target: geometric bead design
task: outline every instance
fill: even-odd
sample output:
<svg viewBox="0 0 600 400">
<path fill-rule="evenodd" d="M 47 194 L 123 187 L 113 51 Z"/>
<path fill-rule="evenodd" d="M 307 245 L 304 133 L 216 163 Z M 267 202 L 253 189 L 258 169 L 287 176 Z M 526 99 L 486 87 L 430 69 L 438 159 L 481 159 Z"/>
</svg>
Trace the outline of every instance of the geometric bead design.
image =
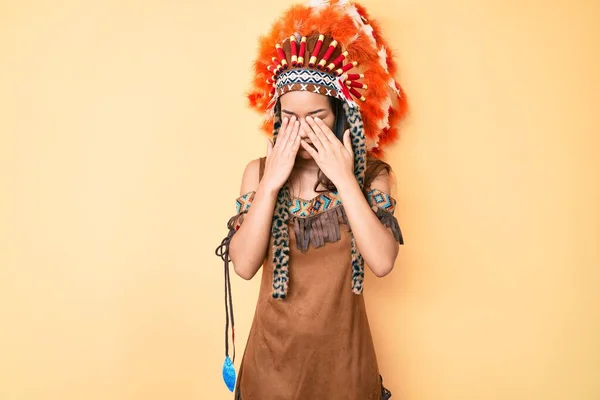
<svg viewBox="0 0 600 400">
<path fill-rule="evenodd" d="M 316 84 L 320 86 L 328 87 L 329 89 L 336 90 L 337 88 L 335 84 L 336 78 L 330 74 L 319 71 L 306 69 L 293 69 L 283 73 L 277 78 L 276 85 L 277 89 L 281 89 L 284 86 L 297 83 L 308 84 Z"/>
<path fill-rule="evenodd" d="M 237 198 L 236 201 L 237 214 L 247 211 L 250 207 L 255 195 L 255 191 L 251 191 Z"/>
<path fill-rule="evenodd" d="M 322 193 L 310 200 L 306 200 L 298 198 L 292 198 L 289 210 L 295 217 L 308 218 L 342 205 L 342 200 L 337 192 L 328 192 Z M 388 194 L 377 189 L 373 189 L 367 194 L 367 199 L 370 206 L 380 208 L 394 215 L 397 201 Z M 250 207 L 255 195 L 255 191 L 251 191 L 237 198 L 236 201 L 237 214 L 247 211 Z"/>
<path fill-rule="evenodd" d="M 290 213 L 297 217 L 308 218 L 332 209 L 341 205 L 341 197 L 335 192 L 320 193 L 318 196 L 310 200 L 306 200 L 297 198 L 292 198 L 291 205 L 289 209 Z"/>
<path fill-rule="evenodd" d="M 393 215 L 396 207 L 396 200 L 394 199 L 388 194 L 376 189 L 372 189 L 368 194 L 367 199 L 371 207 L 377 207 L 382 209 L 388 212 Z"/>
</svg>

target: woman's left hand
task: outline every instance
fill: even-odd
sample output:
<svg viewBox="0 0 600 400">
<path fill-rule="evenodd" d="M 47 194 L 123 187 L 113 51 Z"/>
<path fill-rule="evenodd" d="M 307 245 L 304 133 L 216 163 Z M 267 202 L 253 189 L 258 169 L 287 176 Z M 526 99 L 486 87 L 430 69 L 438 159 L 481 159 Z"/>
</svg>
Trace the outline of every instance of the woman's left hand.
<svg viewBox="0 0 600 400">
<path fill-rule="evenodd" d="M 354 157 L 349 131 L 345 131 L 343 137 L 343 143 L 339 140 L 325 123 L 321 119 L 308 116 L 306 119 L 307 124 L 301 124 L 304 131 L 311 141 L 315 148 L 310 145 L 303 139 L 301 145 L 312 157 L 326 176 L 331 180 L 334 185 L 338 186 L 355 179 L 353 171 Z"/>
</svg>

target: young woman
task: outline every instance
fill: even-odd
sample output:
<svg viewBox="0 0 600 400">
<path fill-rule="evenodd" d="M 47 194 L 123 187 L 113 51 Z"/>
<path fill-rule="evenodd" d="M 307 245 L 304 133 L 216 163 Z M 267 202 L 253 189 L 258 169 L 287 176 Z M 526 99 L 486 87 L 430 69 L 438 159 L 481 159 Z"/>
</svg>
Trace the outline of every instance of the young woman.
<svg viewBox="0 0 600 400">
<path fill-rule="evenodd" d="M 266 157 L 250 161 L 243 175 L 237 213 L 229 221 L 229 234 L 218 250 L 225 262 L 227 328 L 233 321 L 228 265 L 230 259 L 238 276 L 250 280 L 262 266 L 262 277 L 258 303 L 237 380 L 233 374 L 226 337 L 225 380 L 237 399 L 284 400 L 324 399 L 365 400 L 387 399 L 392 395 L 384 386 L 379 370 L 363 298 L 364 264 L 379 278 L 391 273 L 403 238 L 394 213 L 395 201 L 390 195 L 389 165 L 375 157 L 396 135 L 394 126 L 404 113 L 405 100 L 391 73 L 395 68 L 393 60 L 380 56 L 387 51 L 379 33 L 362 7 L 345 2 L 294 7 L 274 26 L 272 37 L 264 38 L 277 46 L 266 44 L 258 51 L 257 82 L 266 81 L 266 87 L 257 84 L 249 96 L 254 107 L 269 114 L 273 130 L 273 141 L 268 139 Z M 361 78 L 381 86 L 373 90 L 372 101 L 354 88 L 369 89 L 369 85 L 360 82 Z M 350 55 L 363 64 L 364 75 L 350 72 L 356 63 L 342 61 Z M 273 47 L 276 56 L 270 61 L 268 47 Z M 362 102 L 360 109 L 351 94 Z M 360 45 L 363 35 L 367 44 Z"/>
</svg>

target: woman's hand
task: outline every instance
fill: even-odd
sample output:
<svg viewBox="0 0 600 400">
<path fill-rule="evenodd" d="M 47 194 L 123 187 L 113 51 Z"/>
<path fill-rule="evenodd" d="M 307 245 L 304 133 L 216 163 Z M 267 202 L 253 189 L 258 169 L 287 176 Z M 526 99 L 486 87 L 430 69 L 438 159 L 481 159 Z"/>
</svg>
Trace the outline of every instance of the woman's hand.
<svg viewBox="0 0 600 400">
<path fill-rule="evenodd" d="M 343 143 L 339 140 L 325 123 L 320 118 L 313 118 L 309 116 L 305 118 L 309 126 L 302 124 L 302 128 L 311 141 L 315 148 L 310 145 L 303 139 L 301 142 L 302 147 L 311 155 L 325 175 L 338 187 L 343 184 L 355 179 L 353 171 L 354 165 L 354 156 L 350 137 L 349 130 L 345 131 L 343 137 Z"/>
<path fill-rule="evenodd" d="M 301 140 L 299 134 L 300 124 L 295 116 L 291 118 L 285 117 L 277 137 L 275 145 L 268 139 L 267 155 L 264 174 L 262 182 L 266 185 L 267 189 L 272 192 L 278 192 L 281 187 L 285 184 L 294 166 L 296 156 L 299 149 Z"/>
</svg>

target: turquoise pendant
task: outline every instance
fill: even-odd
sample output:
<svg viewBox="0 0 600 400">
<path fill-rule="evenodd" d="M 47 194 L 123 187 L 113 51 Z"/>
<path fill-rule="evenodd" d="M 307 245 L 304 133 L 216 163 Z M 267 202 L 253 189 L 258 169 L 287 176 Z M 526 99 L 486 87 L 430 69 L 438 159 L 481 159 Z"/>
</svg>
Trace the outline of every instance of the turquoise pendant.
<svg viewBox="0 0 600 400">
<path fill-rule="evenodd" d="M 233 392 L 235 386 L 236 378 L 236 374 L 235 369 L 231 360 L 227 355 L 223 367 L 223 378 L 225 383 L 230 391 Z"/>
</svg>

